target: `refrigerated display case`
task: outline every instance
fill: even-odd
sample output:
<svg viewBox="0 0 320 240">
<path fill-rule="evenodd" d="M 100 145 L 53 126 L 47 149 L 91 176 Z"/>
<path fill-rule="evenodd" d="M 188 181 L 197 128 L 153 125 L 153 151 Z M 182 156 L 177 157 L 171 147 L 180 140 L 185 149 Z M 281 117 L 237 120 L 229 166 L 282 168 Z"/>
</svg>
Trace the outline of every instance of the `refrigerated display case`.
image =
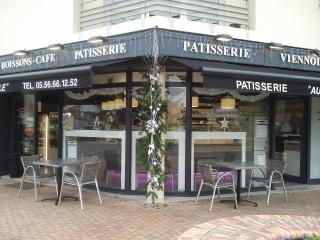
<svg viewBox="0 0 320 240">
<path fill-rule="evenodd" d="M 34 151 L 34 119 L 28 117 L 24 119 L 23 132 L 22 143 L 23 149 L 23 153 L 26 155 L 32 155 Z"/>
<path fill-rule="evenodd" d="M 47 114 L 39 114 L 38 133 L 38 153 L 43 159 L 44 160 L 48 160 L 57 158 L 57 146 L 58 124 L 58 113 L 54 112 L 51 112 Z"/>
<path fill-rule="evenodd" d="M 17 100 L 17 107 L 16 111 L 17 127 L 16 131 L 17 137 L 16 136 L 17 143 L 15 152 L 23 155 L 30 155 L 34 154 L 35 139 L 35 135 L 34 104 L 34 95 L 24 95 L 23 99 Z"/>
</svg>

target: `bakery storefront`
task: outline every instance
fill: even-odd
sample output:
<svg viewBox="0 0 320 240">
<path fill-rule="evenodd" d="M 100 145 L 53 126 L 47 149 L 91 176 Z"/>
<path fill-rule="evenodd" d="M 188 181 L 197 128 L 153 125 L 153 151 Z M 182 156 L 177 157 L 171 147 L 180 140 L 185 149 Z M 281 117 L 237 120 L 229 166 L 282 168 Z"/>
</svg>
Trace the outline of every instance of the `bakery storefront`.
<svg viewBox="0 0 320 240">
<path fill-rule="evenodd" d="M 27 52 L 20 51 L 21 56 L 11 55 L 0 56 L 0 147 L 0 174 L 18 177 L 21 172 L 19 156 L 23 155 L 40 154 L 44 160 L 60 157 L 77 157 L 87 155 L 97 155 L 103 164 L 99 173 L 98 182 L 102 189 L 127 191 L 146 192 L 147 174 L 137 156 L 140 136 L 138 126 L 139 105 L 137 91 L 145 81 L 143 74 L 148 68 L 151 47 L 157 44 L 164 77 L 168 110 L 165 118 L 170 130 L 165 135 L 167 155 L 165 165 L 167 176 L 164 189 L 168 193 L 189 193 L 198 190 L 201 178 L 197 165 L 198 161 L 250 161 L 265 165 L 268 157 L 287 159 L 286 177 L 288 181 L 304 183 L 320 183 L 320 98 L 320 59 L 311 50 L 284 46 L 275 48 L 270 44 L 233 39 L 229 41 L 219 41 L 218 37 L 155 28 L 121 35 L 106 37 L 95 43 L 87 41 L 58 45 L 53 48 L 38 49 Z M 249 175 L 242 172 L 243 181 Z"/>
</svg>

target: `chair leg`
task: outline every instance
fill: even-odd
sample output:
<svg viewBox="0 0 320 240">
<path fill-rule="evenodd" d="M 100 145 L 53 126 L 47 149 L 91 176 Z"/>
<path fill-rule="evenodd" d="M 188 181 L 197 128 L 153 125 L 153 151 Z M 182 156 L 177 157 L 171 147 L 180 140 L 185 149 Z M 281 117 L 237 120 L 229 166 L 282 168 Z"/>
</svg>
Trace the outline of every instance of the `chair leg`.
<svg viewBox="0 0 320 240">
<path fill-rule="evenodd" d="M 107 169 L 106 176 L 106 182 L 105 186 L 108 186 L 109 180 L 109 172 Z M 137 182 L 137 181 L 136 180 L 136 182 Z"/>
<path fill-rule="evenodd" d="M 201 190 L 203 185 L 203 181 L 202 179 L 200 187 L 198 191 L 198 193 L 196 199 L 195 205 L 197 205 L 198 199 L 200 195 Z"/>
<path fill-rule="evenodd" d="M 287 203 L 288 203 L 288 199 L 287 194 L 285 187 L 285 185 L 282 177 L 282 184 L 285 197 Z"/>
<path fill-rule="evenodd" d="M 40 178 L 38 190 L 38 196 L 40 194 L 41 182 L 42 181 L 41 178 Z"/>
<path fill-rule="evenodd" d="M 37 186 L 36 177 L 34 174 L 34 183 L 35 197 L 35 201 L 38 201 L 37 190 Z"/>
<path fill-rule="evenodd" d="M 252 183 L 252 179 L 254 171 L 254 169 L 251 170 L 251 171 L 249 184 L 247 196 L 247 200 L 249 200 L 251 188 Z"/>
<path fill-rule="evenodd" d="M 18 194 L 18 198 L 20 198 L 20 196 L 23 185 L 25 178 L 25 173 L 23 173 L 22 182 L 21 180 L 20 188 Z"/>
<path fill-rule="evenodd" d="M 171 181 L 172 179 L 171 184 L 171 189 L 173 192 L 174 186 L 174 173 L 172 173 L 172 177 Z"/>
<path fill-rule="evenodd" d="M 56 192 L 57 197 L 58 197 L 58 193 L 59 195 L 58 190 L 57 179 L 55 175 L 54 179 Z"/>
<path fill-rule="evenodd" d="M 95 179 L 95 183 L 98 195 L 101 206 L 102 204 L 102 202 L 100 193 L 97 181 L 97 179 Z"/>
<path fill-rule="evenodd" d="M 62 197 L 62 193 L 64 184 L 64 177 L 63 175 L 62 179 L 60 191 L 59 199 L 58 206 L 60 206 Z M 58 188 L 57 185 L 56 188 Z"/>
<path fill-rule="evenodd" d="M 252 183 L 252 179 L 250 179 L 249 183 L 247 196 L 247 200 L 249 200 L 251 188 Z"/>
<path fill-rule="evenodd" d="M 212 211 L 213 201 L 214 203 L 215 194 L 217 187 L 217 183 L 214 188 L 211 202 L 209 211 L 211 212 Z"/>
<path fill-rule="evenodd" d="M 236 192 L 234 178 L 232 175 L 233 189 L 234 197 L 236 209 L 238 209 L 237 197 Z"/>
<path fill-rule="evenodd" d="M 78 185 L 79 193 L 81 208 L 81 210 L 84 210 L 83 205 L 82 192 L 82 190 L 81 185 Z"/>
<path fill-rule="evenodd" d="M 268 192 L 267 201 L 267 205 L 266 205 L 268 208 L 269 204 L 271 189 L 271 181 L 269 181 L 269 184 L 267 188 L 268 188 Z"/>
</svg>

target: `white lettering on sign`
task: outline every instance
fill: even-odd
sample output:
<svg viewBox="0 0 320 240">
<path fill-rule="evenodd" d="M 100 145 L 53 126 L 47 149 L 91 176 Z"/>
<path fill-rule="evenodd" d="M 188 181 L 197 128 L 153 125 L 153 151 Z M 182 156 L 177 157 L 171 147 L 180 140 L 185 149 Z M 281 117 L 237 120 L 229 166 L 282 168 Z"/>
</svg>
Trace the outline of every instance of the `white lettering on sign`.
<svg viewBox="0 0 320 240">
<path fill-rule="evenodd" d="M 280 53 L 281 59 L 282 62 L 294 64 L 299 64 L 316 66 L 320 66 L 320 58 L 310 55 L 298 55 L 294 54 Z"/>
<path fill-rule="evenodd" d="M 48 89 L 67 88 L 71 88 L 78 87 L 79 85 L 79 81 L 77 77 L 72 77 L 70 78 L 57 79 L 49 80 L 44 80 L 29 82 L 22 82 L 23 90 L 37 90 Z"/>
<path fill-rule="evenodd" d="M 0 83 L 0 92 L 5 92 L 7 87 L 9 86 L 9 83 Z"/>
<path fill-rule="evenodd" d="M 320 87 L 316 86 L 313 86 L 309 85 L 308 88 L 310 90 L 309 94 L 312 95 L 320 95 Z"/>
<path fill-rule="evenodd" d="M 121 54 L 126 53 L 127 49 L 126 48 L 126 43 L 122 43 L 118 44 L 113 44 L 107 45 L 91 48 L 82 49 L 76 50 L 74 52 L 74 58 L 75 60 L 87 58 L 92 58 L 101 56 L 110 55 Z"/>
<path fill-rule="evenodd" d="M 1 62 L 1 69 L 7 69 L 23 67 L 32 65 L 32 58 L 30 57 L 26 58 L 23 58 L 19 59 L 9 60 Z"/>
<path fill-rule="evenodd" d="M 287 84 L 281 83 L 262 82 L 252 81 L 248 81 L 236 80 L 236 88 L 237 90 L 254 91 L 272 92 L 287 93 L 288 91 L 288 89 Z"/>
<path fill-rule="evenodd" d="M 56 62 L 56 55 L 55 53 L 51 53 L 49 54 L 45 54 L 32 57 L 29 57 L 16 59 L 4 61 L 2 61 L 0 65 L 2 70 L 9 69 L 32 66 L 30 65 L 34 64 L 38 65 L 47 63 Z"/>
<path fill-rule="evenodd" d="M 187 52 L 204 53 L 222 56 L 226 56 L 242 58 L 250 58 L 251 56 L 251 50 L 247 48 L 240 48 L 227 46 L 208 43 L 197 42 L 183 41 L 183 50 Z"/>
<path fill-rule="evenodd" d="M 34 62 L 37 64 L 47 63 L 54 62 L 56 61 L 55 54 L 53 53 L 49 54 L 42 55 L 35 57 Z"/>
</svg>

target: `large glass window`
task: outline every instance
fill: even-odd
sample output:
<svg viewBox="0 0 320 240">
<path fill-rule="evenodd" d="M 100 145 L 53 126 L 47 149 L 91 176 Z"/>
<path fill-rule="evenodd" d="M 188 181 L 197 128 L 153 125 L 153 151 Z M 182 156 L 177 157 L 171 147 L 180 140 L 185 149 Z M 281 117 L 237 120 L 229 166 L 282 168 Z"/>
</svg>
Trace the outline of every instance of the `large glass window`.
<svg viewBox="0 0 320 240">
<path fill-rule="evenodd" d="M 194 87 L 192 91 L 192 147 L 193 151 L 192 155 L 193 169 L 192 175 L 193 189 L 197 190 L 200 185 L 201 177 L 198 167 L 198 163 L 209 163 L 215 161 L 249 161 L 258 163 L 264 165 L 267 154 L 268 144 L 268 132 L 267 109 L 268 103 L 266 94 L 241 93 L 231 90 L 224 90 L 209 88 Z M 245 153 L 245 159 L 242 159 L 242 145 L 244 141 L 246 146 Z M 219 137 L 213 132 L 225 132 Z"/>
<path fill-rule="evenodd" d="M 65 138 L 64 145 L 64 153 L 66 157 L 97 156 L 102 163 L 98 177 L 98 182 L 101 187 L 124 188 L 125 132 L 125 88 L 104 88 L 102 89 L 92 89 L 84 91 L 73 92 L 69 91 L 65 91 L 65 104 L 63 109 L 64 129 L 64 134 Z"/>
<path fill-rule="evenodd" d="M 125 72 L 121 72 L 119 73 L 101 74 L 93 75 L 92 79 L 92 83 L 95 85 L 101 84 L 118 83 L 126 82 L 126 74 Z"/>
<path fill-rule="evenodd" d="M 297 177 L 301 177 L 301 163 L 302 155 L 301 150 L 304 143 L 303 138 L 305 130 L 304 123 L 304 98 L 291 97 L 282 98 L 276 99 L 275 131 L 275 157 L 281 159 L 287 160 L 287 166 L 286 164 L 285 174 Z"/>
<path fill-rule="evenodd" d="M 311 114 L 311 138 L 310 145 L 311 143 L 310 152 L 310 179 L 315 179 L 320 178 L 320 170 L 319 172 L 320 166 L 320 150 L 319 146 L 320 140 L 320 133 L 319 135 L 320 129 L 320 97 L 312 97 Z"/>
</svg>

